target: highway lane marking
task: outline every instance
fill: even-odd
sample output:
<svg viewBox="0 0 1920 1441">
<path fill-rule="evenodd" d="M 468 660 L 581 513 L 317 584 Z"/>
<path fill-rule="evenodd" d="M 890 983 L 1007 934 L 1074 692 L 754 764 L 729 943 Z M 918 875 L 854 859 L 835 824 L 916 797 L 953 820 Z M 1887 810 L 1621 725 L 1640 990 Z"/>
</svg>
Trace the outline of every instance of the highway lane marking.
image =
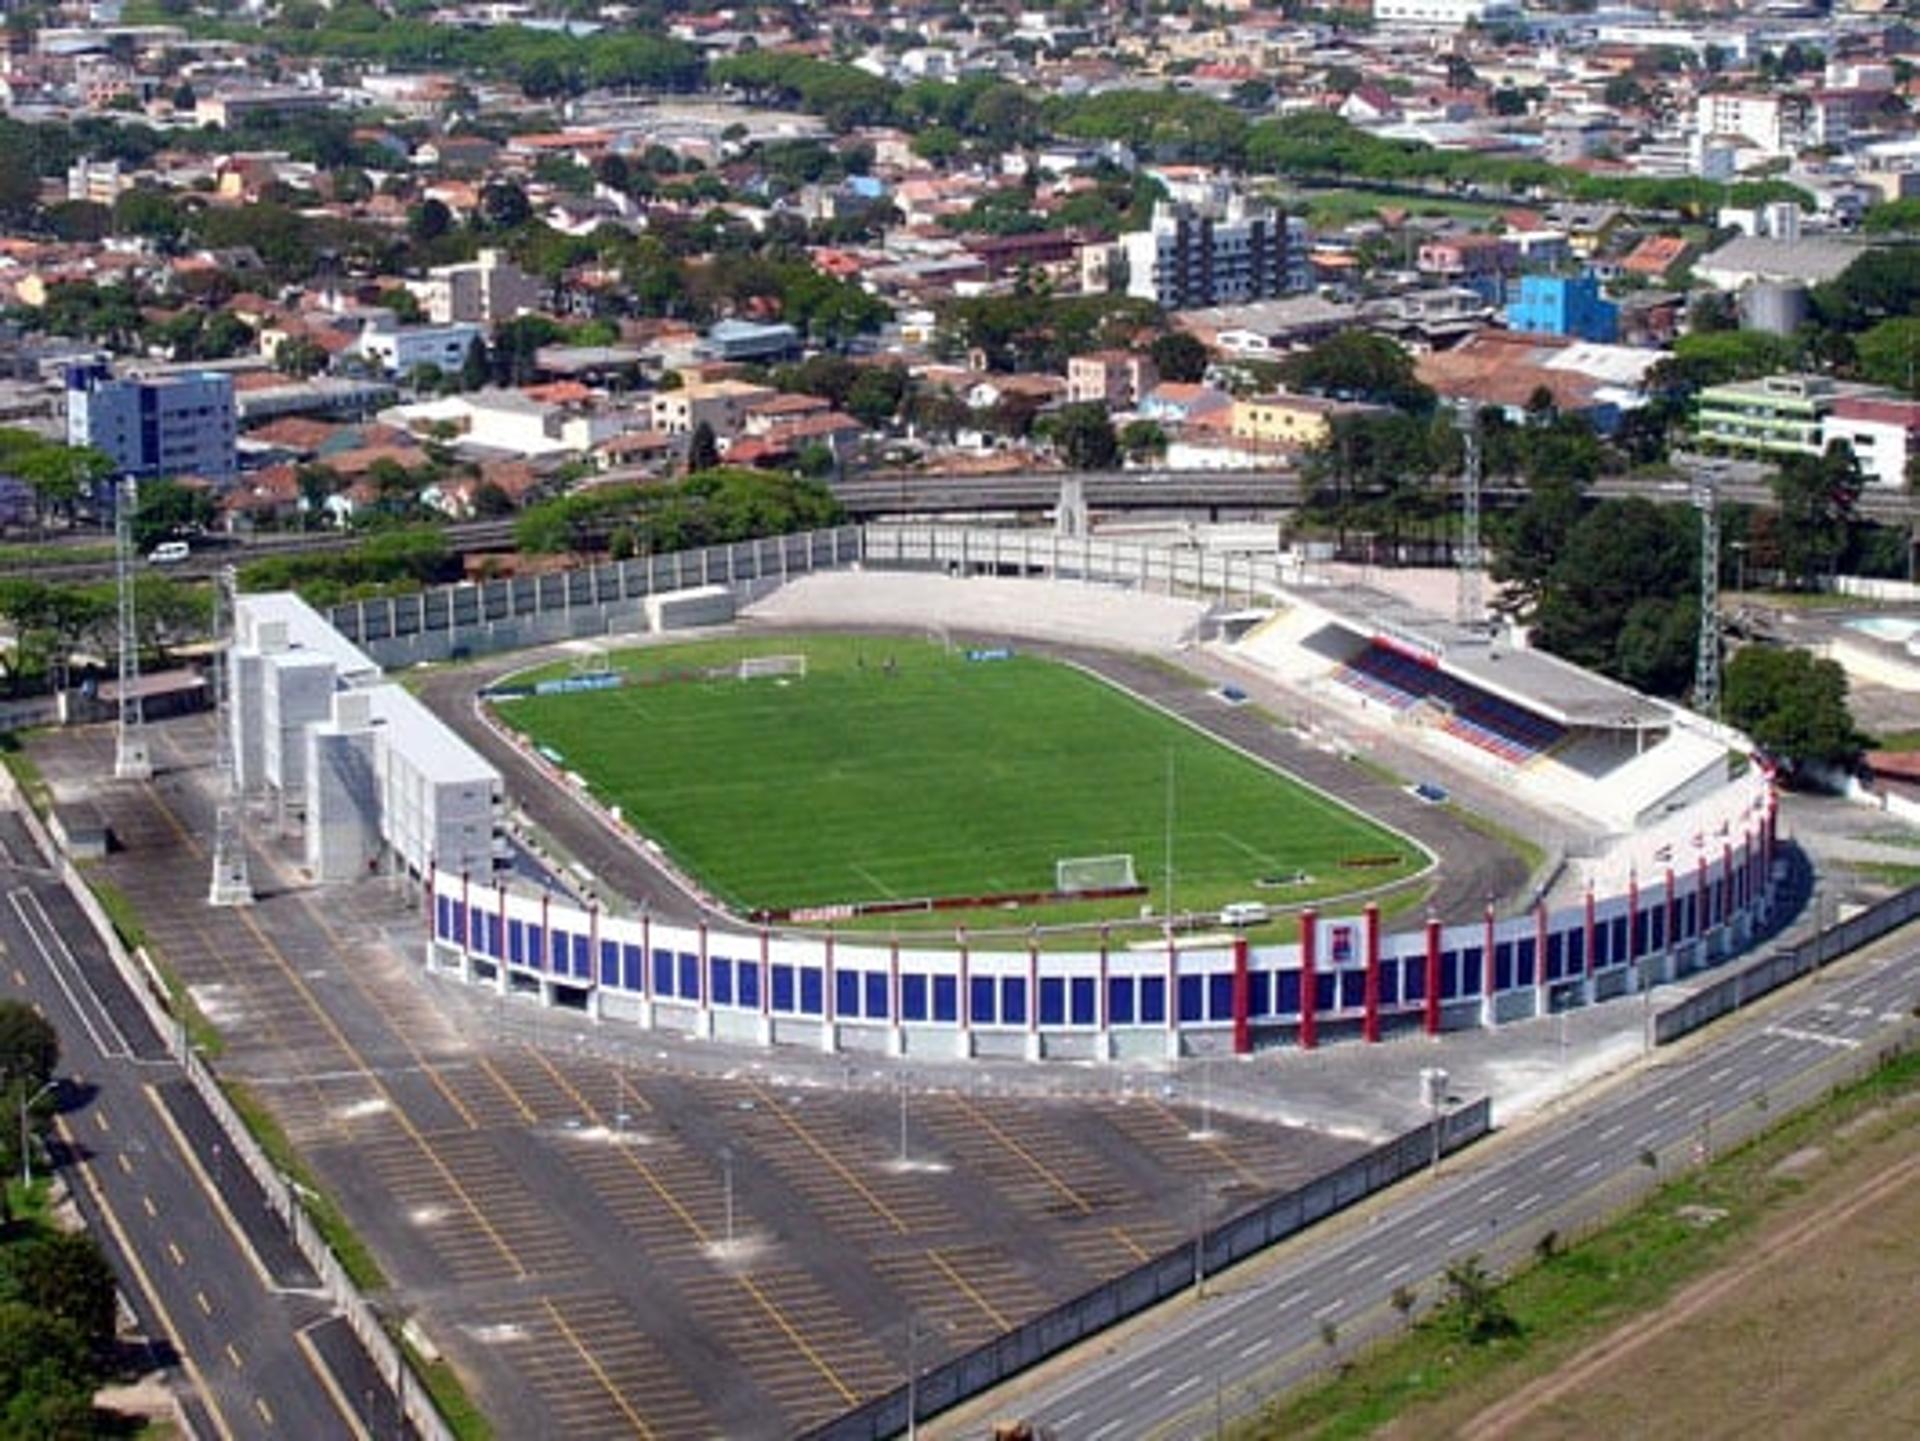
<svg viewBox="0 0 1920 1441">
<path fill-rule="evenodd" d="M 1462 1245 L 1471 1240 L 1479 1234 L 1479 1229 L 1476 1225 L 1464 1229 L 1447 1240 L 1448 1247 L 1456 1247 Z"/>
<path fill-rule="evenodd" d="M 157 1209 L 150 1195 L 144 1193 L 141 1198 L 141 1203 L 149 1218 L 157 1218 Z"/>
<path fill-rule="evenodd" d="M 1058 1424 L 1062 1427 L 1070 1427 L 1084 1415 L 1084 1408 L 1074 1410 L 1074 1411 L 1060 1418 Z"/>
<path fill-rule="evenodd" d="M 101 1132 L 105 1133 L 111 1130 L 110 1124 L 105 1116 L 104 1111 L 96 1109 L 93 1113 L 93 1119 L 97 1127 Z"/>
<path fill-rule="evenodd" d="M 98 1053 L 105 1057 L 127 1058 L 132 1054 L 123 1036 L 118 1032 L 99 997 L 86 986 L 83 974 L 81 984 L 100 1012 L 101 1021 L 112 1037 L 111 1043 L 103 1037 L 87 1007 L 83 1006 L 68 979 L 65 968 L 57 963 L 54 952 L 43 937 L 41 927 L 78 975 L 78 964 L 36 895 L 31 890 L 21 889 L 11 892 L 9 899 L 23 930 L 39 952 L 48 973 L 52 976 Z M 28 915 L 23 896 L 40 918 L 37 923 Z"/>
<path fill-rule="evenodd" d="M 328 1317 L 300 1328 L 294 1332 L 294 1339 L 309 1367 L 314 1373 L 342 1418 L 347 1424 L 355 1441 L 371 1441 L 368 1426 L 353 1409 L 339 1382 L 321 1356 L 309 1333 L 316 1327 L 327 1324 L 335 1318 Z"/>
<path fill-rule="evenodd" d="M 1539 1169 L 1543 1172 L 1550 1172 L 1566 1162 L 1569 1159 L 1565 1152 L 1560 1152 L 1540 1163 Z"/>
<path fill-rule="evenodd" d="M 1202 1378 L 1196 1375 L 1168 1389 L 1169 1398 L 1176 1397 L 1198 1385 Z"/>
<path fill-rule="evenodd" d="M 1599 1131 L 1597 1139 L 1604 1141 L 1609 1140 L 1620 1134 L 1625 1128 L 1623 1122 L 1617 1122 Z"/>
<path fill-rule="evenodd" d="M 1506 1193 L 1508 1186 L 1504 1184 L 1499 1184 L 1482 1193 L 1479 1199 L 1483 1202 L 1491 1202 L 1496 1200 Z"/>
<path fill-rule="evenodd" d="M 1309 1298 L 1311 1294 L 1310 1289 L 1297 1292 L 1278 1303 L 1279 1307 L 1284 1308 L 1289 1307 Z"/>
<path fill-rule="evenodd" d="M 1249 1359 L 1260 1352 L 1268 1348 L 1271 1343 L 1271 1337 L 1261 1337 L 1246 1347 L 1242 1348 L 1237 1354 L 1238 1359 Z"/>
<path fill-rule="evenodd" d="M 1723 1081 L 1731 1072 L 1731 1066 L 1722 1066 L 1707 1074 L 1705 1078 L 1707 1083 L 1712 1084 Z"/>
<path fill-rule="evenodd" d="M 1820 1045 L 1846 1049 L 1858 1049 L 1862 1042 L 1855 1038 L 1827 1034 L 1782 1026 L 1772 1028 L 1774 1034 L 1790 1039 Z"/>
<path fill-rule="evenodd" d="M 1128 1383 L 1127 1390 L 1137 1390 L 1159 1378 L 1162 1373 L 1162 1368 L 1157 1367 L 1138 1376 Z"/>
<path fill-rule="evenodd" d="M 1412 1262 L 1402 1262 L 1391 1269 L 1381 1278 L 1385 1281 L 1392 1281 L 1411 1270 Z"/>
<path fill-rule="evenodd" d="M 164 1244 L 176 1266 L 182 1267 L 186 1264 L 184 1255 L 175 1242 L 170 1239 Z"/>
<path fill-rule="evenodd" d="M 1596 1158 L 1574 1172 L 1576 1178 L 1581 1178 L 1598 1171 L 1603 1164 L 1601 1160 Z"/>
<path fill-rule="evenodd" d="M 122 1151 L 115 1153 L 115 1161 L 122 1173 L 130 1176 L 132 1172 L 132 1165 L 126 1153 Z"/>
<path fill-rule="evenodd" d="M 1203 1349 L 1213 1349 L 1234 1339 L 1239 1333 L 1237 1327 L 1232 1327 L 1216 1334 L 1203 1343 Z"/>
<path fill-rule="evenodd" d="M 1635 1146 L 1644 1149 L 1654 1144 L 1660 1135 L 1657 1130 L 1643 1135 L 1634 1142 Z"/>
<path fill-rule="evenodd" d="M 1672 1107 L 1681 1098 L 1676 1094 L 1669 1094 L 1654 1103 L 1652 1109 L 1656 1112 L 1663 1112 Z"/>
<path fill-rule="evenodd" d="M 212 1307 L 204 1291 L 196 1289 L 194 1296 L 196 1303 L 203 1314 L 209 1317 L 213 1314 Z"/>
<path fill-rule="evenodd" d="M 256 1396 L 254 1404 L 258 1412 L 267 1425 L 271 1426 L 275 1424 L 274 1414 L 264 1397 Z"/>
<path fill-rule="evenodd" d="M 1374 1258 L 1369 1255 L 1362 1255 L 1346 1268 L 1346 1274 L 1353 1275 L 1373 1265 Z"/>
<path fill-rule="evenodd" d="M 202 1165 L 197 1151 L 179 1127 L 155 1086 L 149 1083 L 143 1088 L 180 1156 L 201 1190 L 212 1200 L 215 1213 L 258 1278 L 263 1288 L 271 1292 L 277 1288 L 277 1283 L 230 1209 L 225 1188 L 214 1184 Z"/>
<path fill-rule="evenodd" d="M 191 1351 L 181 1341 L 181 1331 L 152 1281 L 140 1256 L 131 1243 L 120 1220 L 90 1167 L 84 1163 L 77 1168 L 84 1184 L 104 1219 L 115 1243 L 160 1322 L 162 1329 L 179 1343 L 179 1356 L 222 1441 L 234 1441 L 234 1433 Z M 57 1114 L 53 1118 L 53 1127 L 71 1147 L 73 1138 L 63 1117 Z"/>
<path fill-rule="evenodd" d="M 1445 1217 L 1437 1216 L 1413 1232 L 1414 1239 L 1421 1239 L 1439 1229 L 1445 1222 Z"/>
<path fill-rule="evenodd" d="M 1120 1428 L 1125 1422 L 1121 1419 L 1116 1419 L 1105 1424 L 1091 1434 L 1090 1441 L 1097 1441 Z"/>
<path fill-rule="evenodd" d="M 227 1357 L 236 1370 L 245 1370 L 242 1357 L 233 1343 L 229 1340 L 224 1347 Z"/>
<path fill-rule="evenodd" d="M 1523 1212 L 1538 1204 L 1542 1199 L 1542 1193 L 1536 1192 L 1518 1201 L 1515 1205 L 1516 1212 Z"/>
</svg>

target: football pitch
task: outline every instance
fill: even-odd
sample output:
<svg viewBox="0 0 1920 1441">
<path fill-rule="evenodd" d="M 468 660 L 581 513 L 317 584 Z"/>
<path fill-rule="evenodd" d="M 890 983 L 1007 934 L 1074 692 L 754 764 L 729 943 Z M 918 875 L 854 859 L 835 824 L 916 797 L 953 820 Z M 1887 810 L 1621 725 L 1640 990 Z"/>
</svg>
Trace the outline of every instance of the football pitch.
<svg viewBox="0 0 1920 1441">
<path fill-rule="evenodd" d="M 558 762 L 733 907 L 746 910 L 1052 890 L 1059 858 L 1129 853 L 1150 896 L 1097 904 L 1116 917 L 1165 907 L 1170 830 L 1175 909 L 1210 909 L 1235 899 L 1284 904 L 1382 885 L 1417 872 L 1426 858 L 1403 837 L 1067 665 L 1021 654 L 981 660 L 921 638 L 790 635 L 615 652 L 608 663 L 627 675 L 622 688 L 496 701 L 497 715 Z M 705 679 L 701 674 L 751 655 L 806 655 L 805 677 Z M 1058 906 L 1024 919 L 1069 919 Z M 563 664 L 521 681 L 567 673 Z M 1095 902 L 1067 908 L 1084 919 Z"/>
</svg>

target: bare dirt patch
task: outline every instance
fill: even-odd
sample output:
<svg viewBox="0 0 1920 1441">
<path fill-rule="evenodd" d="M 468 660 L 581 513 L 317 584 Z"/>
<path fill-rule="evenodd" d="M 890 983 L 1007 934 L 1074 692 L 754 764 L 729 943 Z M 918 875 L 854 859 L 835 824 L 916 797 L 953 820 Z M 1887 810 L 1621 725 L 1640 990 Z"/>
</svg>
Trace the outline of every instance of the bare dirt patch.
<svg viewBox="0 0 1920 1441">
<path fill-rule="evenodd" d="M 1692 1439 L 1920 1435 L 1920 1336 L 1912 1325 L 1912 1300 L 1920 1286 L 1920 1131 L 1902 1125 L 1827 1170 L 1811 1162 L 1809 1187 L 1730 1264 L 1702 1277 L 1664 1306 L 1583 1348 L 1578 1358 L 1489 1406 L 1484 1395 L 1403 1420 L 1395 1435 L 1552 1438 L 1687 1436 Z"/>
</svg>

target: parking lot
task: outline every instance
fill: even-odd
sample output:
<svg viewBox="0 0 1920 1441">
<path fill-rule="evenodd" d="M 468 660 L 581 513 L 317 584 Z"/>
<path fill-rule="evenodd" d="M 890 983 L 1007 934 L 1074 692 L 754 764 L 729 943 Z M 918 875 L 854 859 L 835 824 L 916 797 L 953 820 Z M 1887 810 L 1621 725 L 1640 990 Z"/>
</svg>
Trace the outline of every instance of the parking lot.
<svg viewBox="0 0 1920 1441">
<path fill-rule="evenodd" d="M 157 780 L 141 785 L 111 783 L 111 731 L 68 732 L 35 739 L 34 756 L 62 796 L 89 795 L 107 811 L 120 847 L 102 870 L 136 908 L 151 944 L 226 1038 L 219 1068 L 266 1102 L 380 1261 L 393 1313 L 414 1316 L 457 1366 L 502 1436 L 788 1436 L 902 1382 L 911 1348 L 922 1366 L 971 1346 L 1193 1234 L 1195 1229 L 1355 1155 L 1365 1143 L 1174 1105 L 1151 1088 L 1062 1097 L 953 1085 L 950 1072 L 836 1084 L 831 1068 L 756 1050 L 693 1067 L 610 1024 L 605 1047 L 488 1023 L 488 1008 L 525 1017 L 528 1002 L 448 997 L 418 969 L 418 907 L 390 881 L 312 891 L 300 884 L 289 841 L 255 834 L 256 907 L 224 912 L 206 908 L 210 727 L 206 717 L 152 727 Z"/>
</svg>

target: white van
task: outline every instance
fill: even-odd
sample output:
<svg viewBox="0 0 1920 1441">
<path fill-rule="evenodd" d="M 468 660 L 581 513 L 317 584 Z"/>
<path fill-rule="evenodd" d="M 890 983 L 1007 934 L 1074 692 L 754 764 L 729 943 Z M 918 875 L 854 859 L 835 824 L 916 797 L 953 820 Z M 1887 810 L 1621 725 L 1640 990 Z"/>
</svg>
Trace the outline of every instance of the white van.
<svg viewBox="0 0 1920 1441">
<path fill-rule="evenodd" d="M 1264 903 L 1253 901 L 1227 903 L 1220 912 L 1220 922 L 1225 925 L 1239 927 L 1265 924 L 1270 918 L 1270 908 Z"/>
<path fill-rule="evenodd" d="M 163 542 L 154 548 L 147 557 L 149 564 L 166 565 L 182 563 L 188 560 L 190 555 L 190 547 L 186 541 L 174 540 Z"/>
</svg>

